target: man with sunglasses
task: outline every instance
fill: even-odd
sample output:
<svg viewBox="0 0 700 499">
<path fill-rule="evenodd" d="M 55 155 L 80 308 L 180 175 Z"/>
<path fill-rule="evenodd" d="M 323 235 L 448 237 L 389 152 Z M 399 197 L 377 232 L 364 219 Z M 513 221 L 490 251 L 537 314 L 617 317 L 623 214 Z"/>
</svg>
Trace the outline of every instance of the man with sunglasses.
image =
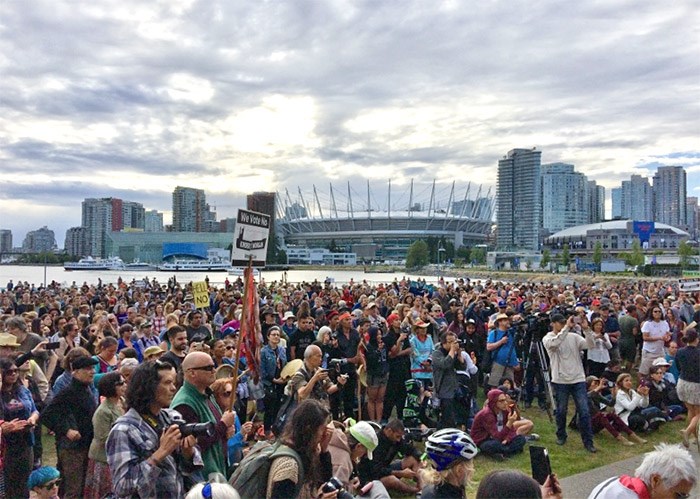
<svg viewBox="0 0 700 499">
<path fill-rule="evenodd" d="M 215 380 L 215 365 L 211 356 L 203 352 L 191 352 L 184 359 L 181 366 L 184 377 L 183 385 L 178 391 L 172 401 L 171 408 L 179 412 L 187 423 L 214 423 L 215 429 L 212 435 L 199 436 L 197 442 L 202 454 L 204 465 L 204 478 L 214 471 L 227 476 L 227 432 L 234 424 L 236 415 L 228 408 L 221 408 L 217 403 L 209 387 Z"/>
</svg>

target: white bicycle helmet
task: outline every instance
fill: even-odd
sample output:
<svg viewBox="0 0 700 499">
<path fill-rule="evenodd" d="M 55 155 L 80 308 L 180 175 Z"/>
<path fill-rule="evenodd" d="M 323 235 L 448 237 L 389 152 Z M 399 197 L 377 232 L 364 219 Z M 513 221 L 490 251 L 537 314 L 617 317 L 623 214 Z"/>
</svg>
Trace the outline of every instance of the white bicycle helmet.
<svg viewBox="0 0 700 499">
<path fill-rule="evenodd" d="M 437 471 L 442 471 L 448 468 L 454 463 L 459 460 L 471 460 L 477 455 L 478 449 L 476 445 L 468 434 L 460 430 L 453 428 L 446 428 L 438 431 L 429 436 L 426 443 L 426 452 L 428 456 L 434 463 Z"/>
</svg>

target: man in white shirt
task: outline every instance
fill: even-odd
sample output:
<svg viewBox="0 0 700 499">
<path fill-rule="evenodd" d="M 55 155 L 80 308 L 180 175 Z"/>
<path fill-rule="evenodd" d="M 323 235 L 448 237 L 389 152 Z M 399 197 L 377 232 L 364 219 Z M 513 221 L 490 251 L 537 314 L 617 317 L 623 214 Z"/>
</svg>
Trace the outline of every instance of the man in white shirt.
<svg viewBox="0 0 700 499">
<path fill-rule="evenodd" d="M 642 355 L 639 371 L 640 375 L 648 376 L 650 367 L 653 365 L 653 361 L 658 358 L 662 358 L 665 356 L 664 347 L 664 342 L 670 339 L 669 333 L 670 329 L 667 321 L 663 320 L 662 309 L 657 305 L 652 308 L 652 319 L 644 322 L 641 328 L 643 342 Z"/>
<path fill-rule="evenodd" d="M 584 446 L 591 453 L 598 452 L 593 444 L 593 439 L 584 370 L 580 352 L 595 346 L 593 334 L 589 328 L 583 331 L 585 338 L 574 332 L 570 334 L 576 327 L 573 315 L 567 321 L 562 314 L 552 314 L 551 319 L 552 330 L 543 339 L 543 344 L 548 353 L 550 358 L 552 377 L 552 385 L 556 400 L 557 444 L 564 445 L 567 438 L 567 410 L 569 395 L 573 396 L 578 418 L 578 426 Z"/>
</svg>

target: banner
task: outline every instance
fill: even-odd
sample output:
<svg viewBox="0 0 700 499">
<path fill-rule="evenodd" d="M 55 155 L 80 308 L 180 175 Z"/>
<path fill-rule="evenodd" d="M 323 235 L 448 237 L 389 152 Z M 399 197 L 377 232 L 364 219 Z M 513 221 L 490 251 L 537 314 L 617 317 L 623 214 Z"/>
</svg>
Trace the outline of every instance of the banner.
<svg viewBox="0 0 700 499">
<path fill-rule="evenodd" d="M 193 294 L 195 306 L 197 308 L 204 308 L 209 307 L 210 304 L 208 287 L 206 281 L 202 281 L 198 282 L 193 282 Z"/>
</svg>

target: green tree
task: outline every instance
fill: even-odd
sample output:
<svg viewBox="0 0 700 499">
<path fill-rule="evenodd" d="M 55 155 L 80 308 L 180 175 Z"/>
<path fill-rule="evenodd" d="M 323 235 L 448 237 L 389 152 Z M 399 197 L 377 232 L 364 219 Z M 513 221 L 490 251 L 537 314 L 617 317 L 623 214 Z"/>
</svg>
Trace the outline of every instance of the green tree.
<svg viewBox="0 0 700 499">
<path fill-rule="evenodd" d="M 327 248 L 329 251 L 334 253 L 341 252 L 341 249 L 338 247 L 334 238 L 332 238 Z"/>
<path fill-rule="evenodd" d="M 551 253 L 549 249 L 544 249 L 542 255 L 542 257 L 540 263 L 540 268 L 544 269 L 547 268 L 550 263 L 551 259 Z"/>
<path fill-rule="evenodd" d="M 486 249 L 479 247 L 475 247 L 471 249 L 471 261 L 479 265 L 483 265 L 486 264 Z"/>
<path fill-rule="evenodd" d="M 456 250 L 456 258 L 459 258 L 467 262 L 470 260 L 470 250 L 468 247 L 462 246 Z"/>
<path fill-rule="evenodd" d="M 429 263 L 429 253 L 428 244 L 422 240 L 418 240 L 411 244 L 408 250 L 406 260 L 406 268 L 413 268 L 425 266 Z"/>
<path fill-rule="evenodd" d="M 644 264 L 645 260 L 643 251 L 640 243 L 638 239 L 635 239 L 632 244 L 631 254 L 630 259 L 630 264 L 633 266 L 639 266 Z"/>
<path fill-rule="evenodd" d="M 600 270 L 601 262 L 602 262 L 603 252 L 602 244 L 599 241 L 595 244 L 593 256 L 593 261 L 595 265 L 597 270 Z"/>
<path fill-rule="evenodd" d="M 680 258 L 680 264 L 683 269 L 687 269 L 690 265 L 690 257 L 694 255 L 695 253 L 694 249 L 685 241 L 682 241 L 678 248 L 678 254 Z"/>
<path fill-rule="evenodd" d="M 430 236 L 425 240 L 428 250 L 428 258 L 429 263 L 437 263 L 438 255 L 438 240 L 435 236 Z"/>
<path fill-rule="evenodd" d="M 570 263 L 571 258 L 570 257 L 570 253 L 569 246 L 568 244 L 563 247 L 563 249 L 561 255 L 561 260 L 563 265 L 568 267 Z"/>
</svg>

